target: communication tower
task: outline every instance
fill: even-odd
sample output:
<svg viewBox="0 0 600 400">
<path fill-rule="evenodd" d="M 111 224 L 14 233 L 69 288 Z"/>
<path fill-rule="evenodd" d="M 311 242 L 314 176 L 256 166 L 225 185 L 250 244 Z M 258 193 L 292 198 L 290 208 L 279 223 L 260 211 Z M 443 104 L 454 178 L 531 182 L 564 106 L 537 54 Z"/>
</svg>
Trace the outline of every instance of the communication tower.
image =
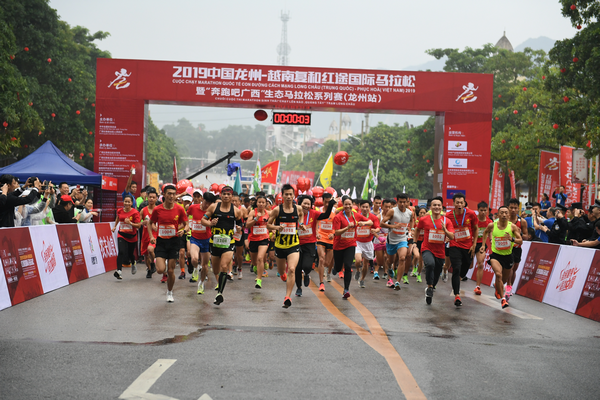
<svg viewBox="0 0 600 400">
<path fill-rule="evenodd" d="M 287 42 L 287 23 L 290 18 L 289 10 L 288 12 L 281 11 L 281 20 L 283 24 L 282 26 L 281 43 L 277 46 L 278 60 L 278 65 L 287 66 L 288 64 L 288 56 L 291 52 L 291 48 Z"/>
</svg>

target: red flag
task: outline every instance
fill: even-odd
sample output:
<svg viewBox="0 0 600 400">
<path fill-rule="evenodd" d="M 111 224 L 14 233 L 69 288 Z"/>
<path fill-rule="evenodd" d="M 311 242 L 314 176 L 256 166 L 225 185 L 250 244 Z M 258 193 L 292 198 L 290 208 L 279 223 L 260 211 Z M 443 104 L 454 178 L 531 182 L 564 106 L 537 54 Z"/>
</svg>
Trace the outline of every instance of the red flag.
<svg viewBox="0 0 600 400">
<path fill-rule="evenodd" d="M 555 200 L 552 195 L 559 184 L 559 153 L 550 152 L 541 150 L 540 154 L 538 172 L 538 202 L 542 202 L 542 194 L 548 194 L 552 205 L 555 206 Z"/>
<path fill-rule="evenodd" d="M 279 172 L 280 160 L 277 160 L 267 164 L 261 168 L 261 181 L 264 185 L 266 183 L 273 184 L 277 184 L 277 177 Z"/>
<path fill-rule="evenodd" d="M 173 173 L 173 178 L 172 183 L 176 185 L 178 182 L 178 177 L 176 161 L 176 157 L 174 155 Z"/>
<path fill-rule="evenodd" d="M 490 205 L 490 210 L 497 211 L 499 207 L 503 205 L 504 189 L 504 173 L 501 167 L 499 162 L 495 161 L 492 179 L 492 187 Z"/>
</svg>

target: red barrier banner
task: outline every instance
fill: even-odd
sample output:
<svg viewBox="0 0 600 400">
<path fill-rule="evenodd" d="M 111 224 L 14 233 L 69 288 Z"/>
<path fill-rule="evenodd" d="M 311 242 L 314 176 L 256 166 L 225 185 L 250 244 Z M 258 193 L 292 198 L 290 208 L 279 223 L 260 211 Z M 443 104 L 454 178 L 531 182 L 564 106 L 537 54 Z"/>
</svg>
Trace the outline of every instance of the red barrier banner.
<svg viewBox="0 0 600 400">
<path fill-rule="evenodd" d="M 509 179 L 510 177 L 511 193 L 511 198 L 517 198 L 516 187 L 515 175 L 513 170 L 510 170 Z"/>
<path fill-rule="evenodd" d="M 517 294 L 542 302 L 543 298 L 560 246 L 547 244 L 534 241 L 531 245 L 523 266 L 517 290 Z"/>
<path fill-rule="evenodd" d="M 561 146 L 560 151 L 560 184 L 565 187 L 565 192 L 568 196 L 566 201 L 565 206 L 569 207 L 572 203 L 580 201 L 580 184 L 574 183 L 572 179 L 573 167 L 573 147 L 565 146 Z"/>
<path fill-rule="evenodd" d="M 579 301 L 577 305 L 575 313 L 578 315 L 595 320 L 600 322 L 600 251 L 596 251 L 590 266 Z"/>
<path fill-rule="evenodd" d="M 47 293 L 69 284 L 68 278 L 61 252 L 61 248 L 57 233 L 56 225 L 46 225 L 44 226 L 33 226 L 29 228 L 29 232 L 34 250 L 38 267 L 38 270 L 44 293 Z"/>
<path fill-rule="evenodd" d="M 62 255 L 69 282 L 70 283 L 74 283 L 78 281 L 86 279 L 89 277 L 86 265 L 86 261 L 83 252 L 82 245 L 77 224 L 67 224 L 63 225 L 57 225 L 56 228 L 62 252 Z"/>
<path fill-rule="evenodd" d="M 96 230 L 100 251 L 104 265 L 104 270 L 107 271 L 115 270 L 117 267 L 117 262 L 118 249 L 110 224 L 93 224 Z"/>
<path fill-rule="evenodd" d="M 538 202 L 542 202 L 542 194 L 548 194 L 552 205 L 555 206 L 556 202 L 552 195 L 556 189 L 560 184 L 559 157 L 559 153 L 544 151 L 540 151 L 538 174 Z"/>
<path fill-rule="evenodd" d="M 0 258 L 12 306 L 43 294 L 44 293 L 29 232 L 29 227 L 0 229 Z"/>
<path fill-rule="evenodd" d="M 494 168 L 492 177 L 491 192 L 490 207 L 490 211 L 497 212 L 500 206 L 502 206 L 504 202 L 504 173 L 501 166 L 499 162 L 495 161 L 494 164 Z"/>
<path fill-rule="evenodd" d="M 96 229 L 96 224 L 83 223 L 81 224 L 77 224 L 81 241 L 83 253 L 86 265 L 87 273 L 89 277 L 95 276 L 106 272 Z M 110 227 L 110 224 L 101 224 L 106 225 Z"/>
</svg>

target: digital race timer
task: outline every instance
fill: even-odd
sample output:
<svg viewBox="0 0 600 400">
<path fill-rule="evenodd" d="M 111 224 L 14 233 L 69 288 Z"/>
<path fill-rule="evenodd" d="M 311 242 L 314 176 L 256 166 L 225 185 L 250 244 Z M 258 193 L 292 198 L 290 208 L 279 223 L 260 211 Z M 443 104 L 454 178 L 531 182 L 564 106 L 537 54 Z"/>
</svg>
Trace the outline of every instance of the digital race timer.
<svg viewBox="0 0 600 400">
<path fill-rule="evenodd" d="M 288 125 L 304 125 L 306 126 L 311 125 L 311 114 L 305 113 L 278 112 L 273 112 L 273 124 Z"/>
</svg>

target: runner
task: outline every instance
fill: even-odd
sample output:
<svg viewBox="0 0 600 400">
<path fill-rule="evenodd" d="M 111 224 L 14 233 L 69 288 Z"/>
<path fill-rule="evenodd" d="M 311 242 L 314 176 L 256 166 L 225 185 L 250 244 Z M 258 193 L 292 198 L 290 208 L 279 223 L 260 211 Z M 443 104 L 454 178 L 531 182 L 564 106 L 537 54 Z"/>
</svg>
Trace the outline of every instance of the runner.
<svg viewBox="0 0 600 400">
<path fill-rule="evenodd" d="M 387 268 L 386 243 L 389 230 L 390 229 L 381 227 L 381 220 L 388 211 L 393 208 L 393 200 L 385 199 L 382 204 L 382 208 L 379 217 L 380 226 L 380 230 L 379 235 L 374 238 L 374 247 L 375 257 L 377 262 L 374 266 L 374 273 L 373 280 L 379 280 L 379 268 L 383 267 L 385 272 Z M 387 273 L 385 275 L 387 278 Z"/>
<path fill-rule="evenodd" d="M 137 231 L 142 225 L 139 212 L 133 206 L 135 200 L 132 195 L 126 194 L 123 201 L 124 207 L 117 210 L 117 217 L 112 232 L 114 232 L 119 226 L 118 237 L 118 246 L 117 269 L 114 273 L 115 278 L 122 280 L 122 265 L 131 263 L 131 273 L 136 274 L 137 270 L 135 256 L 135 251 L 137 244 Z"/>
<path fill-rule="evenodd" d="M 344 287 L 343 298 L 350 298 L 349 287 L 352 279 L 351 270 L 354 258 L 356 245 L 356 228 L 365 226 L 369 227 L 373 225 L 373 221 L 365 217 L 359 213 L 354 213 L 352 199 L 346 196 L 343 199 L 343 205 L 344 209 L 336 215 L 333 221 L 333 228 L 335 232 L 333 248 L 334 252 L 334 261 L 333 276 L 345 268 L 344 279 Z"/>
<path fill-rule="evenodd" d="M 473 259 L 477 241 L 473 239 L 478 238 L 478 231 L 477 216 L 474 211 L 467 208 L 464 194 L 460 193 L 456 193 L 453 197 L 454 209 L 451 213 L 447 215 L 454 225 L 454 239 L 450 241 L 449 255 L 453 269 L 452 276 L 452 285 L 455 297 L 455 306 L 462 306 L 462 301 L 460 297 L 460 285 L 461 279 L 465 278 L 469 269 L 473 268 Z"/>
<path fill-rule="evenodd" d="M 528 225 L 526 220 L 518 216 L 520 204 L 519 200 L 515 198 L 510 198 L 508 207 L 509 211 L 509 221 L 521 230 L 519 233 L 523 232 L 527 232 Z M 509 298 L 512 294 L 512 286 L 514 282 L 522 255 L 522 249 L 520 244 L 514 244 L 512 250 L 513 262 L 513 266 L 512 273 L 508 281 L 509 282 L 506 288 Z"/>
<path fill-rule="evenodd" d="M 488 216 L 488 204 L 482 200 L 478 205 L 478 236 L 477 243 L 475 251 L 477 261 L 476 282 L 476 287 L 473 292 L 477 295 L 481 295 L 481 291 L 480 287 L 483 276 L 483 266 L 485 258 L 485 254 L 487 250 L 487 243 L 484 244 L 482 239 L 484 230 L 487 226 L 493 222 Z M 482 254 L 479 250 L 484 246 L 484 251 Z"/>
<path fill-rule="evenodd" d="M 438 282 L 443 267 L 445 255 L 445 244 L 446 238 L 451 240 L 454 239 L 454 230 L 452 222 L 444 216 L 441 216 L 443 197 L 434 197 L 431 202 L 431 214 L 420 219 L 416 230 L 423 230 L 424 238 L 422 246 L 422 256 L 426 271 L 426 277 L 427 287 L 425 291 L 426 302 L 428 305 L 432 303 L 434 289 Z"/>
<path fill-rule="evenodd" d="M 417 238 L 411 249 L 409 247 L 409 254 L 412 254 L 412 262 L 413 268 L 411 276 L 416 277 L 417 282 L 421 284 L 422 280 L 421 274 L 423 267 L 423 263 L 421 255 L 421 250 L 423 239 L 424 234 L 423 230 L 417 230 L 416 226 L 421 218 L 427 215 L 427 211 L 425 207 L 420 208 L 416 207 L 415 214 L 417 214 L 412 232 L 413 232 L 413 238 Z"/>
<path fill-rule="evenodd" d="M 333 241 L 334 237 L 333 222 L 335 215 L 336 214 L 332 211 L 327 219 L 321 220 L 318 221 L 317 244 L 317 250 L 319 261 L 318 271 L 320 280 L 319 291 L 325 291 L 324 279 L 326 270 L 326 278 L 327 282 L 331 282 L 331 272 L 333 265 Z M 336 200 L 332 200 L 332 193 L 324 192 L 322 197 L 325 205 Z"/>
<path fill-rule="evenodd" d="M 393 285 L 395 290 L 400 290 L 399 276 L 403 273 L 402 280 L 405 284 L 408 284 L 408 278 L 405 263 L 408 247 L 408 239 L 407 234 L 409 229 L 413 227 L 412 211 L 407 208 L 409 201 L 408 195 L 404 193 L 396 195 L 397 206 L 389 211 L 382 217 L 381 226 L 390 229 L 386 244 L 386 253 L 392 257 L 398 255 L 397 280 L 394 286 L 393 280 L 393 270 L 388 270 L 389 277 L 388 286 Z"/>
<path fill-rule="evenodd" d="M 152 230 L 155 237 L 157 233 L 150 221 L 151 214 L 156 206 L 156 203 L 158 199 L 158 195 L 156 191 L 152 186 L 147 191 L 147 199 L 148 205 L 143 208 L 142 207 L 141 216 L 143 223 L 141 246 L 141 253 L 144 257 L 147 268 L 147 273 L 146 278 L 151 279 L 154 272 L 156 272 L 156 267 L 154 262 L 155 258 L 155 246 L 150 243 L 150 238 L 148 230 Z"/>
<path fill-rule="evenodd" d="M 498 211 L 499 219 L 495 222 L 488 225 L 483 234 L 482 240 L 483 244 L 491 234 L 492 253 L 488 262 L 491 266 L 496 276 L 495 285 L 497 299 L 502 299 L 501 304 L 502 308 L 508 307 L 509 294 L 504 292 L 504 284 L 508 282 L 511 276 L 514 260 L 512 253 L 514 244 L 522 244 L 523 241 L 521 237 L 520 230 L 517 226 L 509 221 L 509 207 L 501 206 Z M 485 251 L 482 246 L 480 253 Z"/>
<path fill-rule="evenodd" d="M 180 237 L 179 263 L 180 267 L 180 274 L 178 279 L 186 279 L 186 273 L 185 273 L 188 255 L 189 253 L 189 239 L 187 234 Z M 186 193 L 180 197 L 181 201 L 180 205 L 183 207 L 186 212 L 193 200 L 192 196 Z M 191 263 L 188 267 L 188 273 L 192 273 L 193 271 Z M 191 219 L 188 215 L 188 220 Z"/>
<path fill-rule="evenodd" d="M 241 221 L 242 230 L 234 232 L 235 246 L 235 252 L 234 256 L 235 260 L 235 269 L 239 280 L 243 278 L 242 270 L 242 266 L 244 259 L 244 249 L 246 237 L 245 228 L 245 223 L 247 215 L 247 209 L 241 203 L 239 195 L 234 191 L 232 198 L 232 203 L 236 209 L 238 209 L 242 212 Z M 232 281 L 232 264 L 230 264 L 228 268 L 228 279 Z"/>
<path fill-rule="evenodd" d="M 295 272 L 299 259 L 299 249 L 300 251 L 298 232 L 299 227 L 303 231 L 306 229 L 302 222 L 304 217 L 302 208 L 294 203 L 294 190 L 292 186 L 288 184 L 284 184 L 282 188 L 283 204 L 273 209 L 270 215 L 267 226 L 268 230 L 276 230 L 275 246 L 275 250 L 278 272 L 282 280 L 287 283 L 283 307 L 287 308 L 291 306 L 291 293 L 295 283 Z"/>
<path fill-rule="evenodd" d="M 150 221 L 158 225 L 158 237 L 155 237 L 151 229 L 149 232 L 150 239 L 150 243 L 155 244 L 156 264 L 157 273 L 163 274 L 166 270 L 168 274 L 167 285 L 167 302 L 174 302 L 173 294 L 173 290 L 175 279 L 175 271 L 177 259 L 179 258 L 180 238 L 190 230 L 186 213 L 182 206 L 175 203 L 176 193 L 176 186 L 169 184 L 163 187 L 164 203 L 155 207 L 151 214 Z"/>
<path fill-rule="evenodd" d="M 212 193 L 208 192 L 202 194 L 201 190 L 197 189 L 193 192 L 194 202 L 187 210 L 188 216 L 191 217 L 191 232 L 190 245 L 191 261 L 193 268 L 192 276 L 189 282 L 198 282 L 197 294 L 204 294 L 206 278 L 208 274 L 208 266 L 210 258 L 210 253 L 209 249 L 210 245 L 211 231 L 202 222 L 203 217 L 210 206 L 216 201 L 216 197 Z"/>
<path fill-rule="evenodd" d="M 368 200 L 360 200 L 360 207 L 361 215 L 374 223 L 368 227 L 360 227 L 356 229 L 357 235 L 357 244 L 355 256 L 356 267 L 355 278 L 359 283 L 359 288 L 365 288 L 364 279 L 365 281 L 369 268 L 369 262 L 374 260 L 374 247 L 373 242 L 374 236 L 379 234 L 380 229 L 379 218 L 374 214 L 370 212 L 371 202 Z"/>
<path fill-rule="evenodd" d="M 269 217 L 269 213 L 266 209 L 267 202 L 265 196 L 257 196 L 256 200 L 256 208 L 250 211 L 246 224 L 249 231 L 248 240 L 249 238 L 249 247 L 251 259 L 251 264 L 257 268 L 257 276 L 255 280 L 255 289 L 262 289 L 262 278 L 265 266 L 265 259 L 269 244 L 269 233 L 267 228 L 267 224 Z"/>
<path fill-rule="evenodd" d="M 305 230 L 299 232 L 300 255 L 298 265 L 295 272 L 295 282 L 297 287 L 296 296 L 302 296 L 302 273 L 304 273 L 304 286 L 307 287 L 311 281 L 309 275 L 316 260 L 317 254 L 316 244 L 317 240 L 317 225 L 318 221 L 324 220 L 328 219 L 335 204 L 334 200 L 330 201 L 325 212 L 322 213 L 317 210 L 313 210 L 314 200 L 313 196 L 303 196 L 298 196 L 298 202 L 301 206 L 303 211 L 303 222 Z M 321 279 L 319 290 L 324 291 L 324 286 Z M 323 290 L 320 289 L 323 284 Z"/>
<path fill-rule="evenodd" d="M 228 268 L 230 267 L 235 247 L 234 232 L 238 233 L 242 232 L 242 221 L 243 213 L 241 209 L 235 207 L 232 202 L 233 190 L 230 186 L 224 186 L 221 191 L 221 202 L 214 203 L 209 206 L 201 222 L 204 226 L 211 227 L 212 236 L 210 239 L 209 250 L 212 256 L 211 263 L 215 277 L 217 281 L 217 294 L 215 297 L 214 304 L 219 305 L 224 301 L 223 293 L 228 277 Z"/>
</svg>

